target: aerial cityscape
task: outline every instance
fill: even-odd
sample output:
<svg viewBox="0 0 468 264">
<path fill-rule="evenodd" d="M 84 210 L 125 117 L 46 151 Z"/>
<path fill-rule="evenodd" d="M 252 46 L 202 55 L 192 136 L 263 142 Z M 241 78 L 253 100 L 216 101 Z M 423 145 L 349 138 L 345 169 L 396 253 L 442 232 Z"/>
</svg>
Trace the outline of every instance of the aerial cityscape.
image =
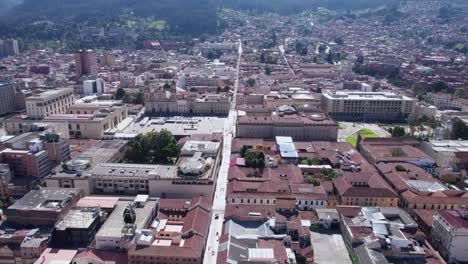
<svg viewBox="0 0 468 264">
<path fill-rule="evenodd" d="M 0 0 L 0 264 L 248 264 L 423 264 L 468 263 L 468 0 L 49 0 Z"/>
</svg>

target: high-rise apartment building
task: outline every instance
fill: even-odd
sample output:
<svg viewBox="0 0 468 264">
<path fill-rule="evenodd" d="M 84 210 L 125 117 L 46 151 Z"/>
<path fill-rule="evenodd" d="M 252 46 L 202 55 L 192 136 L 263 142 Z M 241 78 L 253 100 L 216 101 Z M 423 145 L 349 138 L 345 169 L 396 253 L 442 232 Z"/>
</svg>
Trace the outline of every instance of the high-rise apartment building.
<svg viewBox="0 0 468 264">
<path fill-rule="evenodd" d="M 90 95 L 96 94 L 99 95 L 103 94 L 105 91 L 105 83 L 103 79 L 99 78 L 98 78 L 94 80 L 87 80 L 83 82 L 83 93 L 85 96 Z"/>
<path fill-rule="evenodd" d="M 89 75 L 96 75 L 97 73 L 97 63 L 95 55 L 93 51 L 91 50 L 78 50 L 75 54 L 75 56 L 76 76 Z"/>
<path fill-rule="evenodd" d="M 4 40 L 0 40 L 0 57 L 15 56 L 15 55 L 19 54 L 19 48 L 17 40 L 13 39 L 6 39 Z"/>
<path fill-rule="evenodd" d="M 15 107 L 14 103 L 15 93 L 15 89 L 13 85 L 14 84 L 4 83 L 0 82 L 0 115 L 1 115 L 14 111 Z"/>
</svg>

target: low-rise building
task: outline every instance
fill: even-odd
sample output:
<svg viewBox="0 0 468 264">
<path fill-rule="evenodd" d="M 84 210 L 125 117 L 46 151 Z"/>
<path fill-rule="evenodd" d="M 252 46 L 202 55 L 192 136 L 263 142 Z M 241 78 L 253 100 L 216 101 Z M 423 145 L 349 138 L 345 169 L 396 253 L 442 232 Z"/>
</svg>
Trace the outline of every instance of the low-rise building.
<svg viewBox="0 0 468 264">
<path fill-rule="evenodd" d="M 8 148 L 0 151 L 0 160 L 4 163 L 8 164 L 16 177 L 32 177 L 43 178 L 49 174 L 51 169 L 51 164 L 48 158 L 48 151 L 44 150 L 18 150 Z"/>
<path fill-rule="evenodd" d="M 59 247 L 87 247 L 93 239 L 99 227 L 101 218 L 101 212 L 99 207 L 95 207 L 93 208 L 74 208 L 69 211 L 55 226 L 52 239 L 54 244 Z"/>
<path fill-rule="evenodd" d="M 56 222 L 64 217 L 83 195 L 83 191 L 80 189 L 45 188 L 44 188 L 41 188 L 31 191 L 12 205 L 7 208 L 6 213 L 9 222 L 15 225 L 24 226 L 54 226 Z"/>
<path fill-rule="evenodd" d="M 468 141 L 458 140 L 432 140 L 427 142 L 425 140 L 421 144 L 421 148 L 425 153 L 431 157 L 441 166 L 455 167 L 459 169 L 468 169 Z"/>
<path fill-rule="evenodd" d="M 340 92 L 327 92 L 322 94 L 322 107 L 324 112 L 337 119 L 344 120 L 382 121 L 389 121 L 404 120 L 415 111 L 416 100 L 402 95 L 386 92 Z"/>
<path fill-rule="evenodd" d="M 186 114 L 211 115 L 228 115 L 230 104 L 230 98 L 226 93 L 214 94 L 202 94 L 183 92 L 177 91 L 174 84 L 170 89 L 164 89 L 163 87 L 149 88 L 145 93 L 145 106 L 146 114 L 151 115 L 163 115 Z"/>
<path fill-rule="evenodd" d="M 137 231 L 135 242 L 128 250 L 128 263 L 133 264 L 141 263 L 143 261 L 150 264 L 165 263 L 183 264 L 194 263 L 202 263 L 203 256 L 205 249 L 206 238 L 208 235 L 209 227 L 208 223 L 211 217 L 211 204 L 208 198 L 204 197 L 195 197 L 190 200 L 174 199 L 160 199 L 157 217 L 152 223 L 148 230 Z"/>
<path fill-rule="evenodd" d="M 358 263 L 372 263 L 379 264 L 404 262 L 421 263 L 426 263 L 426 249 L 422 243 L 415 239 L 414 235 L 417 233 L 418 226 L 414 220 L 405 212 L 401 209 L 396 207 L 350 207 L 344 206 L 337 208 L 341 215 L 341 228 L 345 242 L 352 250 L 356 258 Z"/>
<path fill-rule="evenodd" d="M 46 185 L 50 187 L 65 188 L 82 188 L 85 194 L 124 194 L 128 195 L 143 194 L 148 194 L 154 197 L 189 198 L 200 195 L 211 196 L 214 188 L 214 181 L 220 159 L 218 160 L 220 143 L 216 142 L 197 140 L 188 140 L 182 147 L 181 155 L 175 165 L 157 165 L 141 164 L 109 163 L 97 153 L 97 161 L 93 160 L 94 155 L 87 155 L 83 153 L 74 159 L 65 163 L 63 167 L 46 178 Z M 104 156 L 117 162 L 113 150 L 109 155 Z M 125 141 L 114 140 L 116 148 L 122 146 L 118 143 Z M 104 154 L 109 152 L 96 148 L 95 153 L 104 152 Z M 109 147 L 112 142 L 106 142 Z M 188 184 L 191 188 L 185 188 Z"/>
<path fill-rule="evenodd" d="M 446 258 L 451 263 L 468 262 L 468 251 L 465 249 L 468 242 L 468 209 L 464 208 L 463 209 L 453 210 L 443 210 L 437 211 L 434 215 L 434 222 L 432 228 L 432 237 L 433 243 L 445 259 Z"/>
<path fill-rule="evenodd" d="M 135 202 L 139 196 L 133 200 L 128 200 L 122 199 L 118 201 L 114 210 L 96 234 L 95 239 L 95 245 L 97 249 L 112 250 L 118 251 L 122 249 L 128 249 L 132 245 L 131 243 L 135 235 L 137 230 L 143 230 L 149 228 L 157 213 L 158 204 L 158 200 L 151 200 L 146 196 L 142 197 L 142 201 Z"/>
<path fill-rule="evenodd" d="M 455 96 L 450 94 L 438 93 L 434 93 L 429 95 L 429 99 L 433 104 L 435 106 L 439 109 L 442 110 L 452 109 L 453 110 L 465 110 L 465 101 L 462 99 L 458 98 Z"/>
<path fill-rule="evenodd" d="M 128 116 L 127 104 L 123 104 L 119 101 L 93 101 L 91 102 L 79 102 L 75 105 L 68 107 L 67 113 L 61 114 L 50 114 L 40 120 L 35 120 L 22 115 L 15 116 L 6 120 L 5 128 L 8 133 L 13 134 L 18 134 L 29 131 L 34 131 L 49 127 L 58 128 L 64 130 L 61 136 L 66 137 L 90 139 L 101 139 L 116 132 L 118 124 Z"/>
<path fill-rule="evenodd" d="M 432 210 L 451 209 L 455 209 L 462 208 L 468 204 L 468 194 L 466 191 L 458 190 L 440 190 L 436 191 L 426 190 L 409 189 L 401 194 L 401 207 L 405 208 L 412 215 L 416 209 L 428 209 Z"/>
<path fill-rule="evenodd" d="M 315 208 L 327 208 L 327 195 L 322 186 L 316 186 L 306 183 L 300 169 L 295 165 L 282 165 L 274 168 L 265 168 L 262 173 L 256 173 L 254 169 L 244 168 L 237 166 L 230 167 L 228 177 L 229 181 L 227 189 L 227 203 L 230 204 L 269 205 L 273 205 L 281 210 L 294 212 L 301 210 L 312 210 Z"/>
<path fill-rule="evenodd" d="M 39 119 L 53 115 L 62 114 L 66 113 L 67 109 L 74 103 L 74 92 L 73 88 L 63 88 L 61 89 L 54 89 L 48 90 L 42 93 L 31 96 L 26 98 L 26 110 L 28 117 L 35 119 Z"/>
<path fill-rule="evenodd" d="M 415 108 L 415 112 L 416 116 L 421 117 L 425 116 L 429 118 L 435 118 L 437 111 L 437 107 L 423 102 L 417 102 Z"/>
<path fill-rule="evenodd" d="M 284 106 L 282 107 L 278 107 L 277 111 L 268 116 L 252 114 L 241 116 L 240 115 L 237 121 L 237 136 L 243 138 L 273 138 L 277 136 L 289 136 L 296 140 L 336 141 L 338 134 L 338 124 L 333 120 L 322 114 L 314 114 L 308 115 L 296 113 L 295 108 Z"/>
</svg>

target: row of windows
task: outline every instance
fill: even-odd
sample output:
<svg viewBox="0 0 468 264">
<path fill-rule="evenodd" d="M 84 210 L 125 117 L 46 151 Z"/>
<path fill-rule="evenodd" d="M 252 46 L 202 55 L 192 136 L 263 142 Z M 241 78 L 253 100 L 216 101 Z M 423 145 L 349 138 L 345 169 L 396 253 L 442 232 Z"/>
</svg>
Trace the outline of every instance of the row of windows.
<svg viewBox="0 0 468 264">
<path fill-rule="evenodd" d="M 316 201 L 311 201 L 310 200 L 310 204 L 308 204 L 309 201 L 307 200 L 305 200 L 304 203 L 304 205 L 320 205 L 322 206 L 324 205 L 324 201 L 320 201 L 314 200 Z M 298 202 L 299 206 L 300 204 L 301 206 L 302 202 L 300 199 Z"/>
<path fill-rule="evenodd" d="M 268 199 L 262 200 L 264 199 L 258 199 L 259 203 L 262 204 L 270 204 L 270 200 Z M 245 199 L 246 203 L 251 203 L 251 200 L 253 203 L 257 203 L 257 199 Z M 233 198 L 231 200 L 233 204 L 234 202 L 235 204 L 236 200 L 237 199 Z M 244 199 L 242 197 L 240 200 L 240 203 L 244 203 Z M 272 200 L 272 204 L 274 204 L 277 202 L 274 200 Z"/>
<path fill-rule="evenodd" d="M 132 263 L 139 263 L 134 261 L 138 261 L 152 260 L 161 261 L 174 261 L 179 262 L 177 261 L 190 262 L 196 262 L 199 260 L 195 258 L 188 258 L 170 257 L 166 257 L 148 256 L 130 256 L 130 261 L 131 259 Z"/>
</svg>

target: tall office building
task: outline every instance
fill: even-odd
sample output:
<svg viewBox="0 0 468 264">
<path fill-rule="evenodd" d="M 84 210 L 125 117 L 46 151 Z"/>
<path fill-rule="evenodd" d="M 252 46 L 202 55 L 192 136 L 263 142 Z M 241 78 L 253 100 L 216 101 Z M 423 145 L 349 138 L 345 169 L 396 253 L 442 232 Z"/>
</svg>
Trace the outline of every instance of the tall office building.
<svg viewBox="0 0 468 264">
<path fill-rule="evenodd" d="M 15 107 L 14 101 L 15 95 L 15 89 L 13 85 L 14 84 L 4 83 L 0 82 L 0 115 L 1 115 L 14 111 Z"/>
<path fill-rule="evenodd" d="M 79 77 L 83 75 L 96 75 L 97 73 L 97 64 L 95 55 L 93 51 L 91 50 L 78 50 L 75 54 L 76 75 Z"/>
<path fill-rule="evenodd" d="M 100 95 L 104 93 L 105 91 L 105 83 L 103 79 L 99 78 L 98 78 L 94 80 L 87 80 L 83 82 L 83 92 L 85 96 L 95 94 Z"/>
<path fill-rule="evenodd" d="M 19 49 L 17 40 L 13 39 L 6 39 L 4 40 L 0 40 L 0 57 L 14 56 L 18 54 L 19 54 Z"/>
</svg>

